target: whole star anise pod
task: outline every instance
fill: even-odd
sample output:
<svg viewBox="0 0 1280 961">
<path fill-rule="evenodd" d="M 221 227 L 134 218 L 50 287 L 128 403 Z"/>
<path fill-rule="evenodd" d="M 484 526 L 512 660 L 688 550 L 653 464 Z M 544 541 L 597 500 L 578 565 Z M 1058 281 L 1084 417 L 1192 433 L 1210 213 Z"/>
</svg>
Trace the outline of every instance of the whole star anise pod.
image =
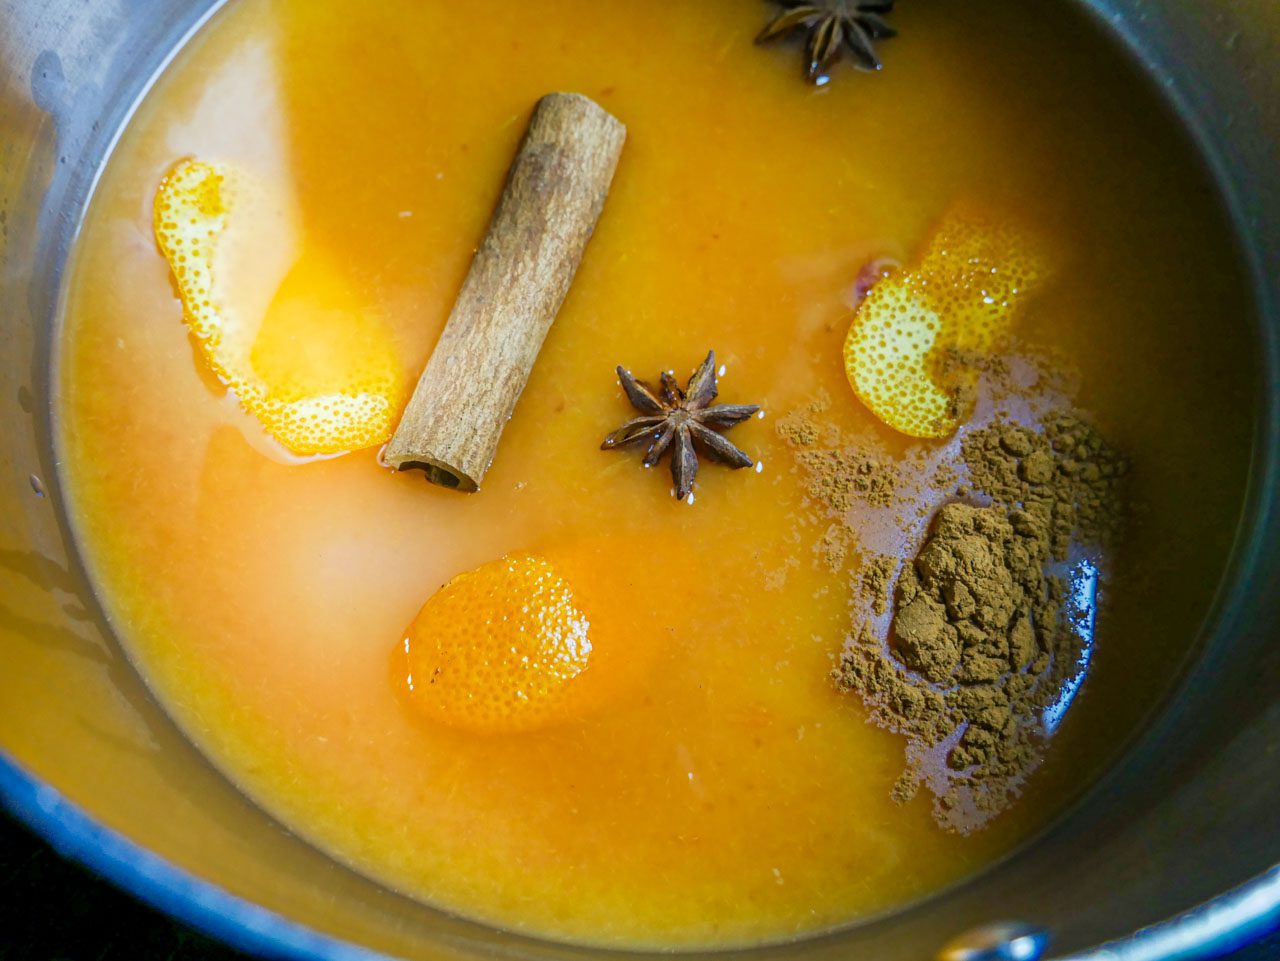
<svg viewBox="0 0 1280 961">
<path fill-rule="evenodd" d="M 775 0 L 782 8 L 772 21 L 768 23 L 756 39 L 756 43 L 763 43 L 799 30 L 808 31 L 806 77 L 813 84 L 827 83 L 829 70 L 846 51 L 860 69 L 871 71 L 882 69 L 874 48 L 876 41 L 896 37 L 896 32 L 881 16 L 893 10 L 894 0 Z"/>
<path fill-rule="evenodd" d="M 727 429 L 749 418 L 761 409 L 756 405 L 710 405 L 718 393 L 714 350 L 710 351 L 682 391 L 671 372 L 661 373 L 659 391 L 636 378 L 620 364 L 616 370 L 628 400 L 641 414 L 608 436 L 600 446 L 606 451 L 650 441 L 643 462 L 645 467 L 655 466 L 668 449 L 672 450 L 671 470 L 677 498 L 684 500 L 690 497 L 699 466 L 697 452 L 736 469 L 753 466 L 753 460 L 718 431 Z"/>
</svg>

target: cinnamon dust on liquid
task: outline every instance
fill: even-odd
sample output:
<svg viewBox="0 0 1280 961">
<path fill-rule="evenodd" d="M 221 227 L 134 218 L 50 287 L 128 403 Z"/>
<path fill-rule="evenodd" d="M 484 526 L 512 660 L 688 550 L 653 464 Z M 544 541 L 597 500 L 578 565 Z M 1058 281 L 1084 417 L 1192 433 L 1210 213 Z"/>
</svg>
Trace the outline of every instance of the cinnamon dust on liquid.
<svg viewBox="0 0 1280 961">
<path fill-rule="evenodd" d="M 984 426 L 968 428 L 949 449 L 957 458 L 910 457 L 900 465 L 817 424 L 820 404 L 780 420 L 777 431 L 794 448 L 807 493 L 834 521 L 817 546 L 820 560 L 833 570 L 843 569 L 846 555 L 857 550 L 863 562 L 849 583 L 855 622 L 834 675 L 839 689 L 860 695 L 872 721 L 906 737 L 906 767 L 893 789 L 893 798 L 906 803 L 926 787 L 933 795 L 933 816 L 947 830 L 968 834 L 1010 805 L 1041 760 L 1054 722 L 1052 712 L 1080 682 L 1092 618 L 1072 590 L 1073 548 L 1104 546 L 1118 530 L 1125 463 L 1086 420 L 1074 413 L 1047 411 L 1030 424 L 1018 424 L 998 415 Z M 898 557 L 860 549 L 856 501 L 882 506 L 893 502 L 907 475 L 918 474 L 924 466 L 940 502 L 913 557 Z M 901 499 L 895 519 L 906 529 L 918 517 Z"/>
</svg>

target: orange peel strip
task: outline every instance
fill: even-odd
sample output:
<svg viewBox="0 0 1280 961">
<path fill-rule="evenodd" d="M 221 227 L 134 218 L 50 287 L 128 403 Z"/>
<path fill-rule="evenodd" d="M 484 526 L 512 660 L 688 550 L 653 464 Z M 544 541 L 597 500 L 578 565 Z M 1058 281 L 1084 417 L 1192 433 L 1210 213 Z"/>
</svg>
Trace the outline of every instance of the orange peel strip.
<svg viewBox="0 0 1280 961">
<path fill-rule="evenodd" d="M 154 203 L 154 234 L 175 279 L 186 322 L 208 367 L 270 435 L 296 455 L 335 454 L 377 445 L 388 439 L 403 390 L 403 374 L 391 338 L 381 323 L 360 309 L 332 266 L 313 256 L 294 257 L 290 267 L 294 230 L 283 199 L 245 172 L 231 166 L 189 159 L 179 162 L 161 182 Z"/>
</svg>

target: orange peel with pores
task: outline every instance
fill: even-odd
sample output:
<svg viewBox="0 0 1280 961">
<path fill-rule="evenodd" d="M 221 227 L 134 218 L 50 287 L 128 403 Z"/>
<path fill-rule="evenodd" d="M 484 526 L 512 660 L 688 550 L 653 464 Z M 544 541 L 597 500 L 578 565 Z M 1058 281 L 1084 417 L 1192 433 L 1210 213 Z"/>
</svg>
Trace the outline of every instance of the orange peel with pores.
<svg viewBox="0 0 1280 961">
<path fill-rule="evenodd" d="M 874 285 L 858 308 L 844 346 L 845 370 L 854 392 L 878 419 L 901 433 L 920 438 L 944 438 L 954 433 L 964 415 L 964 394 L 977 382 L 972 358 L 989 355 L 1010 332 L 1030 295 L 1042 284 L 1048 272 L 1046 259 L 1034 241 L 1017 228 L 968 211 L 953 211 L 941 224 L 917 266 L 890 274 Z"/>
<path fill-rule="evenodd" d="M 390 335 L 382 321 L 361 307 L 333 264 L 313 253 L 297 254 L 293 218 L 283 193 L 233 166 L 189 159 L 179 162 L 160 183 L 154 203 L 154 232 L 176 282 L 185 320 L 208 367 L 270 435 L 296 455 L 337 454 L 377 445 L 388 439 L 404 392 L 403 372 Z"/>
<path fill-rule="evenodd" d="M 546 559 L 534 554 L 512 554 L 456 576 L 428 600 L 407 629 L 403 642 L 403 685 L 412 706 L 424 717 L 448 726 L 482 734 L 509 734 L 533 730 L 576 714 L 578 690 L 592 653 L 591 620 L 579 604 L 573 588 Z"/>
</svg>

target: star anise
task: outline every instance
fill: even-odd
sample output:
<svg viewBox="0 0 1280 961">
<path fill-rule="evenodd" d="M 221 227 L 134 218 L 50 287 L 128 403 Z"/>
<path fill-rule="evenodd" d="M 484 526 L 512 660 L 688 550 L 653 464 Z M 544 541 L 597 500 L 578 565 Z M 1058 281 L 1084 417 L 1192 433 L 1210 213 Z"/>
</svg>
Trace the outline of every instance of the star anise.
<svg viewBox="0 0 1280 961">
<path fill-rule="evenodd" d="M 756 38 L 756 43 L 763 43 L 799 30 L 808 31 L 806 77 L 812 84 L 827 83 L 829 70 L 846 51 L 860 69 L 870 71 L 882 69 L 874 48 L 876 41 L 896 37 L 896 32 L 881 16 L 893 10 L 894 0 L 775 0 L 782 8 Z"/>
<path fill-rule="evenodd" d="M 617 374 L 629 401 L 641 414 L 608 436 L 601 446 L 605 451 L 650 441 L 643 463 L 646 468 L 656 465 L 668 449 L 672 450 L 671 470 L 675 485 L 675 495 L 682 501 L 690 496 L 698 469 L 698 452 L 736 469 L 753 466 L 753 460 L 718 431 L 727 429 L 749 418 L 761 409 L 756 405 L 710 404 L 718 395 L 715 351 L 710 351 L 682 391 L 671 372 L 661 373 L 659 391 L 637 379 L 622 366 L 617 366 Z"/>
</svg>

